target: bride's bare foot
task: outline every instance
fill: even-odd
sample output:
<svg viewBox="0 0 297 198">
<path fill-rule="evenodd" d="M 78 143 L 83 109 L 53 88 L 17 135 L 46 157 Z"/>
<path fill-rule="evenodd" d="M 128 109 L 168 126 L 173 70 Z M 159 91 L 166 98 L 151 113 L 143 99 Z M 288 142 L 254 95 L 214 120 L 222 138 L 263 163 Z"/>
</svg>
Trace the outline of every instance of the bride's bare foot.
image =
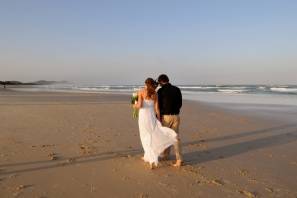
<svg viewBox="0 0 297 198">
<path fill-rule="evenodd" d="M 173 164 L 174 167 L 179 168 L 183 165 L 183 161 L 179 160 L 177 160 L 175 164 Z"/>
<path fill-rule="evenodd" d="M 142 155 L 141 160 L 145 161 L 143 156 Z"/>
<path fill-rule="evenodd" d="M 150 169 L 152 170 L 158 167 L 159 166 L 155 165 L 155 163 L 150 163 Z"/>
<path fill-rule="evenodd" d="M 150 169 L 153 170 L 154 169 L 154 165 L 152 164 L 150 164 Z"/>
</svg>

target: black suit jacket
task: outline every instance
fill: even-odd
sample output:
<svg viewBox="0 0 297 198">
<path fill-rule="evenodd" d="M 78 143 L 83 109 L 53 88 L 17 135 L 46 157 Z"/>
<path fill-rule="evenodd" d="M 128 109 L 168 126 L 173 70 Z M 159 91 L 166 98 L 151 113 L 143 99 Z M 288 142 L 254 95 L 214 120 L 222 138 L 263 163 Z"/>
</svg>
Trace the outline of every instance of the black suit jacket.
<svg viewBox="0 0 297 198">
<path fill-rule="evenodd" d="M 162 115 L 177 115 L 180 113 L 180 109 L 182 106 L 182 96 L 181 92 L 179 88 L 168 83 L 168 84 L 163 85 L 158 91 L 158 97 L 160 113 Z"/>
</svg>

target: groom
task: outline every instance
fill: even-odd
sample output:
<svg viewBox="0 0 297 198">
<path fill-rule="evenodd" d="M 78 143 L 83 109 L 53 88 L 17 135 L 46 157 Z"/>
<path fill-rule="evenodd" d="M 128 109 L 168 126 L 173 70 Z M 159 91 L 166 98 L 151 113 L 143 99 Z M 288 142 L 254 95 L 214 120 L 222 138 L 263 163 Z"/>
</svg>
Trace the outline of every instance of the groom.
<svg viewBox="0 0 297 198">
<path fill-rule="evenodd" d="M 183 162 L 183 157 L 182 159 L 180 140 L 179 134 L 180 116 L 179 118 L 180 109 L 182 106 L 182 96 L 181 92 L 179 88 L 170 84 L 168 76 L 164 74 L 161 74 L 158 78 L 158 83 L 159 83 L 161 87 L 158 91 L 158 98 L 159 106 L 161 117 L 162 124 L 163 126 L 168 127 L 174 130 L 177 134 L 177 143 L 175 143 L 174 147 L 176 158 L 176 162 L 174 165 L 175 167 L 179 167 L 181 166 Z M 170 152 L 170 147 L 164 151 L 163 156 L 164 160 L 168 159 Z"/>
</svg>

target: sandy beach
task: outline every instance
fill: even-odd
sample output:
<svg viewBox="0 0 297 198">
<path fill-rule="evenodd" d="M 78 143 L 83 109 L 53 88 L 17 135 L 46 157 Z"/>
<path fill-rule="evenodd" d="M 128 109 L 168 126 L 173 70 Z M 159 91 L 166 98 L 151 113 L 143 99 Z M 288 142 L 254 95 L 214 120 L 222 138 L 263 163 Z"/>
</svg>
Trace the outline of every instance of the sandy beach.
<svg viewBox="0 0 297 198">
<path fill-rule="evenodd" d="M 211 197 L 264 197 L 297 198 L 297 124 L 260 118 L 225 110 L 221 108 L 202 103 L 185 100 L 181 115 L 181 137 L 185 164 L 182 168 L 177 169 L 171 166 L 174 156 L 167 162 L 161 162 L 160 167 L 151 171 L 141 160 L 142 151 L 139 138 L 137 120 L 132 119 L 130 97 L 126 95 L 85 93 L 33 92 L 12 91 L 0 89 L 0 198 L 7 198 L 13 197 L 38 198 L 126 197 L 134 197 L 138 198 L 149 197 L 200 197 L 204 198 Z"/>
</svg>

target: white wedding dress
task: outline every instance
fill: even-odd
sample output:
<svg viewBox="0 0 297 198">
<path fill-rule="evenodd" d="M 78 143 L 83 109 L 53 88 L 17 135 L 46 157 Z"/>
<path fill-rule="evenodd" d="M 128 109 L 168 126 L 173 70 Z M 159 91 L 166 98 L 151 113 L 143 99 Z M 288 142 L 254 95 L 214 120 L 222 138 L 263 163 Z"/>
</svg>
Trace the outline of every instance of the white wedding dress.
<svg viewBox="0 0 297 198">
<path fill-rule="evenodd" d="M 148 162 L 151 164 L 153 163 L 158 164 L 158 158 L 161 153 L 167 148 L 172 145 L 177 141 L 175 131 L 169 128 L 163 126 L 157 118 L 154 109 L 154 101 L 145 99 L 144 98 L 142 106 L 139 111 L 139 121 L 138 119 L 139 125 L 140 137 L 141 141 L 144 151 L 144 161 Z"/>
</svg>

